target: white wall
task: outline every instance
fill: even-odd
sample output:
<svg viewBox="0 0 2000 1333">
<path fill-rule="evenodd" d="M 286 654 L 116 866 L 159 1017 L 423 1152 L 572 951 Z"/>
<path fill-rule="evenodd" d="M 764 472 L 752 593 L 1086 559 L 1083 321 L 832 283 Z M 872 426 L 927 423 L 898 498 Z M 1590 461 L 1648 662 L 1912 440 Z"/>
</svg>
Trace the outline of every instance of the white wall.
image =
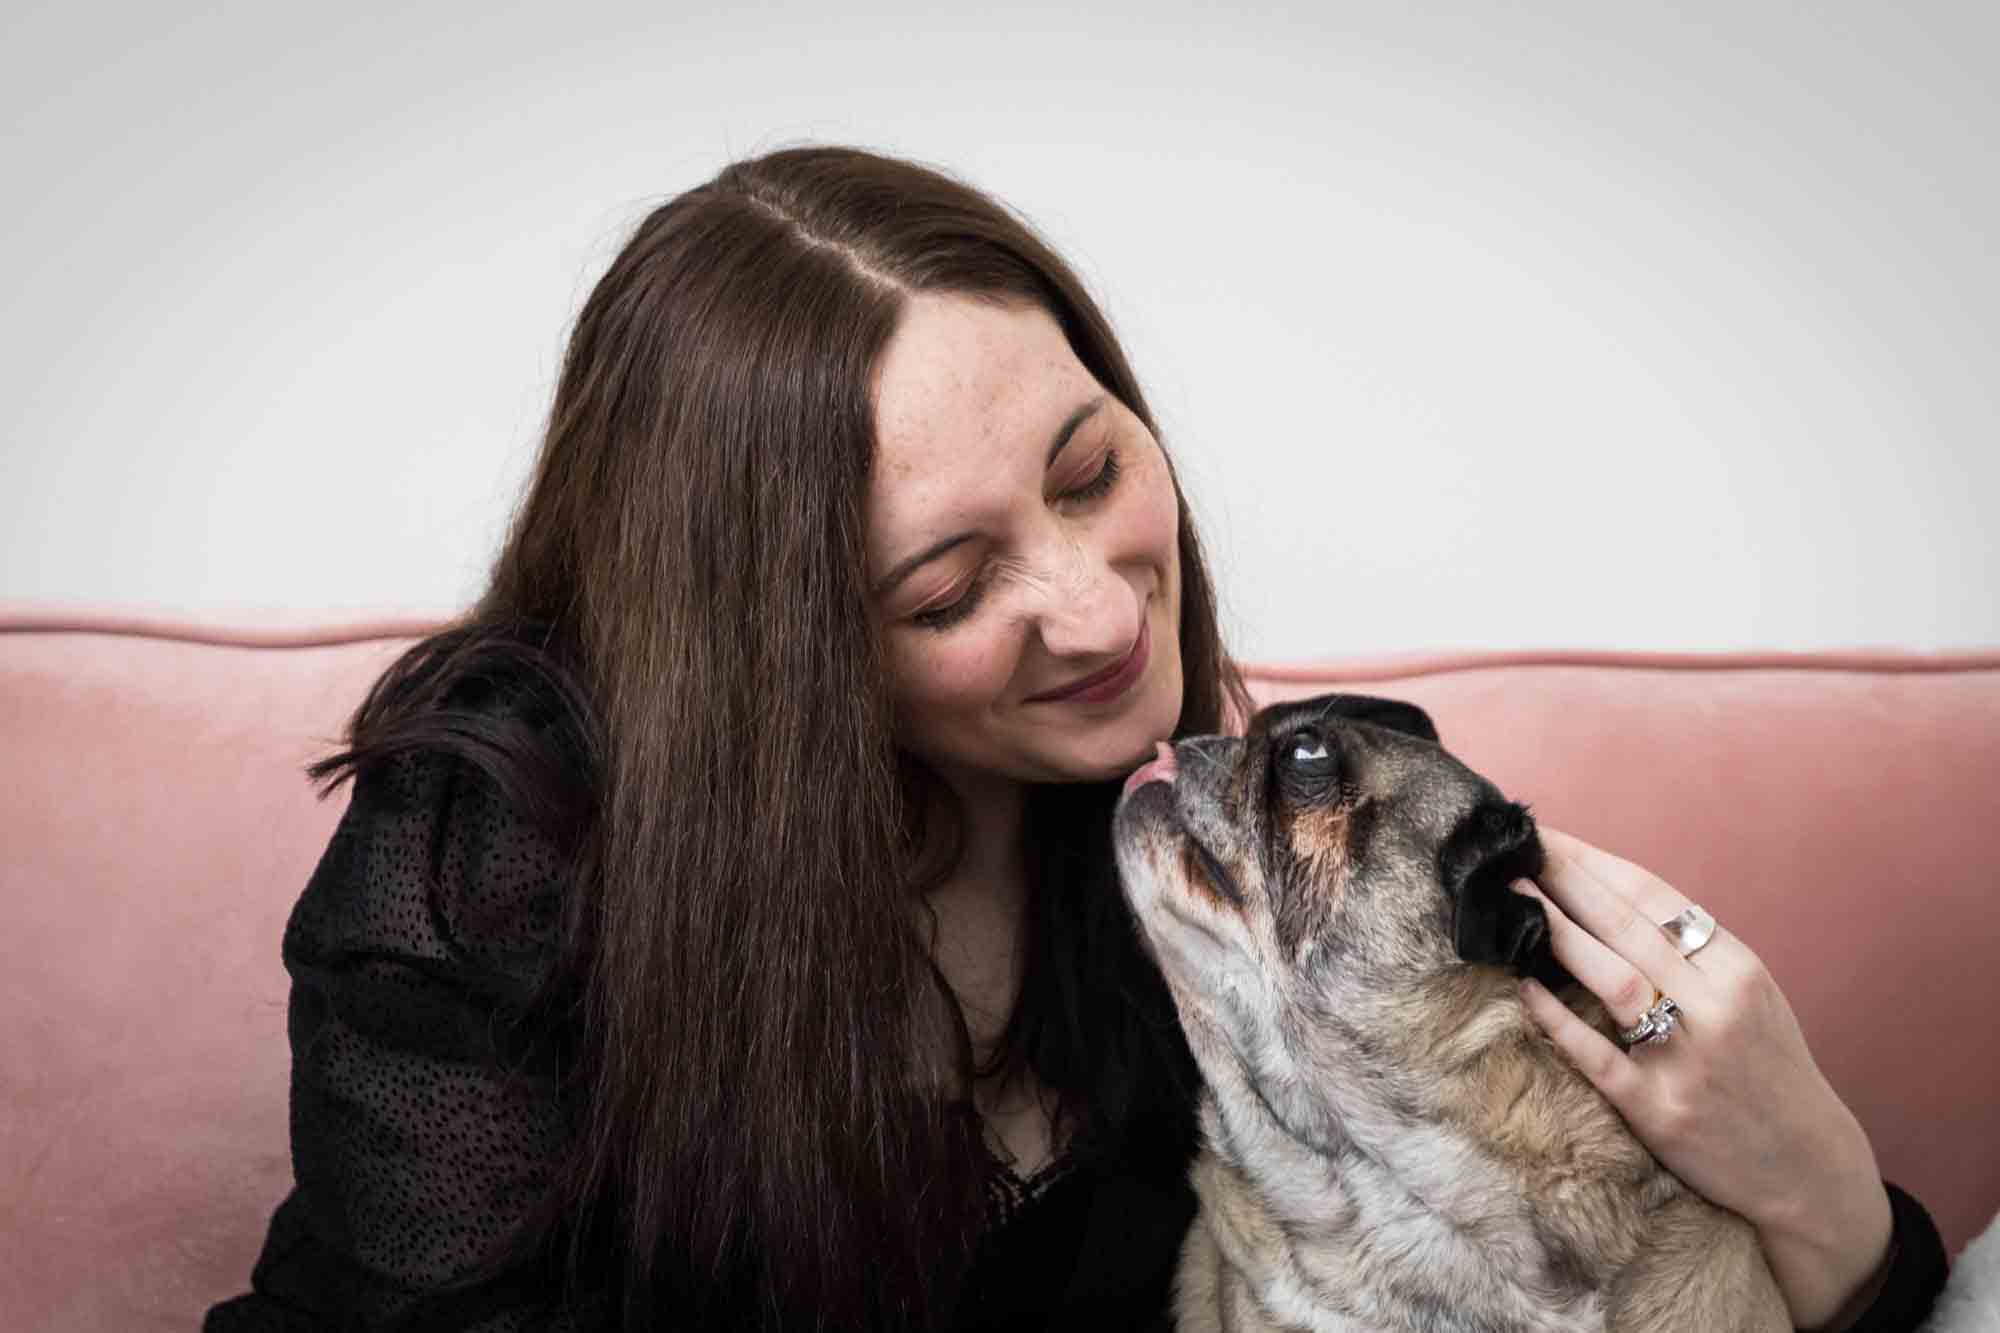
<svg viewBox="0 0 2000 1333">
<path fill-rule="evenodd" d="M 0 375 L 0 598 L 142 602 L 230 615 L 251 608 L 451 608 L 474 594 L 530 455 L 570 316 L 633 222 L 731 157 L 807 138 L 851 141 L 951 166 L 1025 211 L 1074 259 L 1124 335 L 1205 519 L 1239 652 L 1265 659 L 1432 647 L 1784 648 L 1999 645 L 1995 351 L 2000 342 L 2000 104 L 1993 78 L 2000 6 L 1474 5 L 1299 5 L 1288 15 L 1136 3 L 853 9 L 799 1 L 678 13 L 673 5 L 18 3 L 0 16 Z"/>
</svg>

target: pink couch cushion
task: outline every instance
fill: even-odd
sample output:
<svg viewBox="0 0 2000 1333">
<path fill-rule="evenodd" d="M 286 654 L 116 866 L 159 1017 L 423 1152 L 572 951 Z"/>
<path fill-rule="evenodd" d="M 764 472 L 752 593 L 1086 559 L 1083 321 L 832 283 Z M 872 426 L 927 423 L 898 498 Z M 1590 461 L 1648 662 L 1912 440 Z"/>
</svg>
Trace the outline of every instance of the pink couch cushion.
<svg viewBox="0 0 2000 1333">
<path fill-rule="evenodd" d="M 250 634 L 151 622 L 0 614 L 0 892 L 9 925 L 0 940 L 0 1306 L 9 1327 L 87 1329 L 191 1328 L 206 1304 L 243 1290 L 271 1210 L 289 1186 L 282 924 L 347 800 L 345 790 L 319 803 L 300 769 L 328 748 L 369 683 L 427 622 Z M 1450 748 L 1545 820 L 1654 869 L 1707 904 L 1762 953 L 1789 993 L 1826 1071 L 1868 1125 L 1886 1172 L 1920 1194 L 1955 1247 L 2000 1205 L 2000 1154 L 1987 1133 L 2000 1083 L 2000 1039 L 1978 1024 L 1978 976 L 2000 933 L 1993 874 L 1978 838 L 2000 823 L 2000 656 L 1947 663 L 1904 657 L 1762 665 L 1740 659 L 1477 660 L 1354 664 L 1252 677 L 1263 699 L 1341 688 L 1408 698 L 1430 710 Z"/>
<path fill-rule="evenodd" d="M 207 1303 L 244 1288 L 271 1209 L 289 1187 L 285 1013 L 288 984 L 277 950 L 284 921 L 346 804 L 346 788 L 322 804 L 301 774 L 404 641 L 379 639 L 288 648 L 225 646 L 128 634 L 0 632 L 0 893 L 9 922 L 0 939 L 0 1227 L 0 1305 L 7 1327 L 42 1329 L 191 1329 Z"/>
</svg>

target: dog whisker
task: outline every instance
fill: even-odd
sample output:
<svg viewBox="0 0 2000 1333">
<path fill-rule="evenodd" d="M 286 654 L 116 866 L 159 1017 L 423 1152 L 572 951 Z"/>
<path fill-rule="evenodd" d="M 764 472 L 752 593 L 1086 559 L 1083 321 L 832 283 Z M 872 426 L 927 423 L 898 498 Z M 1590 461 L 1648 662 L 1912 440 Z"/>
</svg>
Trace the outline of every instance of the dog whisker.
<svg viewBox="0 0 2000 1333">
<path fill-rule="evenodd" d="M 1221 760 L 1199 749 L 1190 749 L 1187 754 L 1207 764 L 1218 773 L 1226 775 L 1226 769 Z"/>
</svg>

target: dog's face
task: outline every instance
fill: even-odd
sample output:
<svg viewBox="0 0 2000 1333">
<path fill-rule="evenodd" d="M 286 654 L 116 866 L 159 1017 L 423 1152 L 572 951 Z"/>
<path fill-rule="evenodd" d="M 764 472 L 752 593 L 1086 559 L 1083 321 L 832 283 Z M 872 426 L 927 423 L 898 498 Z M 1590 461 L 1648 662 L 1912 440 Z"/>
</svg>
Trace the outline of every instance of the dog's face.
<svg viewBox="0 0 2000 1333">
<path fill-rule="evenodd" d="M 1512 879 L 1539 874 L 1543 855 L 1530 814 L 1442 749 L 1427 714 L 1409 704 L 1360 696 L 1330 695 L 1264 708 L 1242 737 L 1189 738 L 1131 776 L 1114 818 L 1113 838 L 1123 888 L 1144 938 L 1172 990 L 1189 1043 L 1213 1084 L 1216 1061 L 1231 1060 L 1299 1136 L 1313 1138 L 1313 1123 L 1342 1110 L 1325 1098 L 1370 1077 L 1397 1103 L 1451 1039 L 1523 971 L 1563 980 L 1546 946 L 1546 919 L 1539 904 L 1510 890 Z"/>
</svg>

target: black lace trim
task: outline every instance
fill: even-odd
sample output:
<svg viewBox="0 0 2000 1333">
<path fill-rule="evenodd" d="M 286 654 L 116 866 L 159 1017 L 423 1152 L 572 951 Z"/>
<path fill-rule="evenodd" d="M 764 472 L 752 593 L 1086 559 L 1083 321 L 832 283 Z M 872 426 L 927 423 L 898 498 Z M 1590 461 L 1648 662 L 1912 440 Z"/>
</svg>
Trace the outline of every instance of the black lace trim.
<svg viewBox="0 0 2000 1333">
<path fill-rule="evenodd" d="M 986 1177 L 987 1230 L 998 1231 L 1011 1223 L 1055 1184 L 1068 1176 L 1076 1166 L 1074 1155 L 1066 1151 L 1059 1152 L 1037 1169 L 1024 1176 L 1017 1173 L 1012 1162 L 993 1154 L 989 1147 Z"/>
</svg>

